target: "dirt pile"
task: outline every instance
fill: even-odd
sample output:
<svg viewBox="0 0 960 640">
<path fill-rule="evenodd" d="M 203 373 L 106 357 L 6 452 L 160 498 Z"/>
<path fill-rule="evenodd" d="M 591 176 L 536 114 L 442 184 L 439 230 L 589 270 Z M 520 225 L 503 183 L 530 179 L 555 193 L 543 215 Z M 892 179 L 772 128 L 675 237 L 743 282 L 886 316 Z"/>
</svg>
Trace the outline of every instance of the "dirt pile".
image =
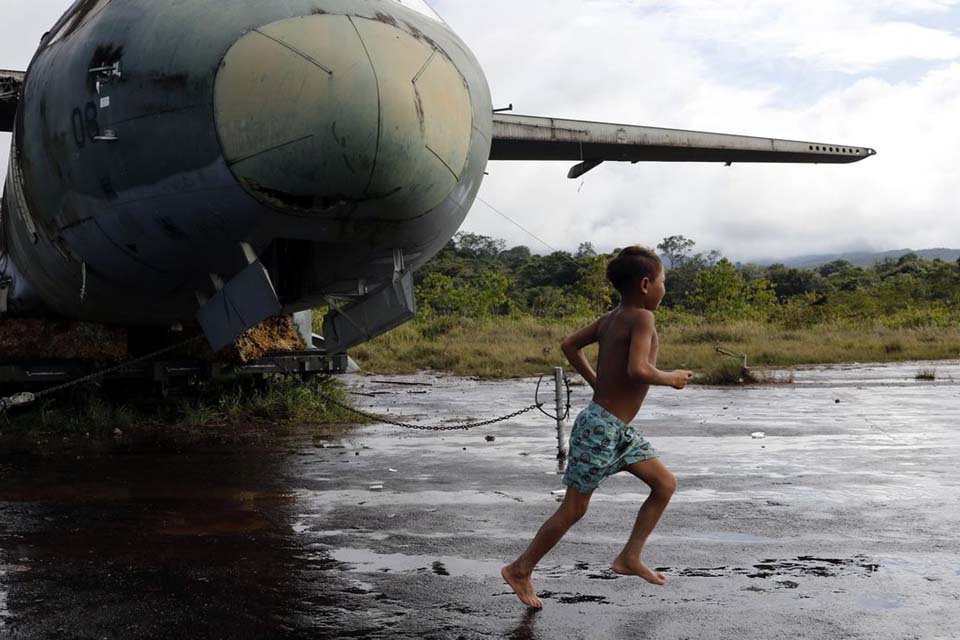
<svg viewBox="0 0 960 640">
<path fill-rule="evenodd" d="M 247 363 L 258 360 L 271 353 L 280 352 L 300 351 L 306 348 L 303 340 L 291 316 L 281 316 L 270 318 L 241 336 L 236 340 L 232 348 L 226 350 L 228 355 L 233 355 L 243 363 Z"/>
<path fill-rule="evenodd" d="M 0 319 L 0 359 L 10 361 L 33 359 L 80 360 L 107 362 L 119 362 L 127 358 L 127 333 L 124 329 L 108 327 L 101 325 L 67 321 L 57 321 L 34 319 Z"/>
<path fill-rule="evenodd" d="M 61 360 L 80 360 L 104 363 L 122 362 L 128 358 L 128 332 L 124 329 L 76 322 L 26 319 L 0 320 L 0 362 L 19 362 L 42 359 Z M 218 353 L 212 352 L 205 341 L 196 342 L 170 355 L 197 359 L 220 364 L 246 364 L 260 359 L 271 353 L 305 350 L 305 344 L 291 316 L 282 316 L 269 319 L 239 337 L 232 346 Z M 182 334 L 168 339 L 170 344 L 189 338 L 191 334 Z"/>
</svg>

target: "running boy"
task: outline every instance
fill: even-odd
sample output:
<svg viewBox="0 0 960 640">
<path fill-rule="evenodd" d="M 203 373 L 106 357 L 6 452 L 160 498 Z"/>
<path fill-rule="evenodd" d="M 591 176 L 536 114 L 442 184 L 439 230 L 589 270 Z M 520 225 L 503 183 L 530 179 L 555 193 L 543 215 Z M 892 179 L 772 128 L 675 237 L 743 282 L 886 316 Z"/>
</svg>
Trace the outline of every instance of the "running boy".
<svg viewBox="0 0 960 640">
<path fill-rule="evenodd" d="M 650 386 L 667 386 L 683 390 L 694 376 L 690 371 L 661 372 L 656 366 L 659 344 L 653 312 L 657 310 L 665 294 L 665 272 L 659 257 L 650 249 L 630 246 L 608 264 L 607 277 L 620 294 L 622 301 L 618 308 L 564 340 L 563 351 L 570 363 L 594 389 L 593 402 L 578 416 L 571 434 L 568 466 L 563 481 L 567 488 L 565 499 L 556 513 L 543 525 L 526 551 L 515 561 L 502 569 L 501 574 L 523 603 L 532 608 L 543 608 L 532 583 L 532 573 L 539 562 L 586 513 L 592 493 L 607 477 L 626 470 L 649 485 L 651 493 L 641 508 L 629 540 L 610 568 L 617 574 L 637 576 L 655 585 L 665 585 L 666 577 L 648 568 L 640 559 L 645 542 L 659 521 L 677 486 L 675 477 L 659 459 L 657 452 L 630 424 L 639 412 Z M 596 373 L 583 355 L 583 348 L 599 342 L 599 355 Z"/>
</svg>

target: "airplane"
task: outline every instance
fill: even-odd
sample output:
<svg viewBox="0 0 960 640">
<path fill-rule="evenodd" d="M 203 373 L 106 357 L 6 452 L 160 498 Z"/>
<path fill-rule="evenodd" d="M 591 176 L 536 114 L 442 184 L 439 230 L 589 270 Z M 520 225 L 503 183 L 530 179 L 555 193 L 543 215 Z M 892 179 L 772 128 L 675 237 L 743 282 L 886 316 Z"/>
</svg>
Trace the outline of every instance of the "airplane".
<svg viewBox="0 0 960 640">
<path fill-rule="evenodd" d="M 26 72 L 0 71 L 0 130 L 14 134 L 0 220 L 0 318 L 48 316 L 156 331 L 199 325 L 215 350 L 268 317 L 329 306 L 323 329 L 326 350 L 340 354 L 415 317 L 413 272 L 441 250 L 457 232 L 475 201 L 489 161 L 543 160 L 576 163 L 567 175 L 575 179 L 605 162 L 854 163 L 875 155 L 871 148 L 495 113 L 484 71 L 465 43 L 423 0 L 178 0 L 77 0 L 44 36 Z"/>
</svg>

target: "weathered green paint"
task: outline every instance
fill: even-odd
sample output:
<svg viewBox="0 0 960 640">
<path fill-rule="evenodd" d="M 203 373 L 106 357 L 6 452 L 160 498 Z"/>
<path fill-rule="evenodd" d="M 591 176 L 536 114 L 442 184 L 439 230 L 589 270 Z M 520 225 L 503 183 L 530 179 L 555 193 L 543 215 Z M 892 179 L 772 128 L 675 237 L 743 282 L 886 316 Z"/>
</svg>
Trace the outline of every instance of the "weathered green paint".
<svg viewBox="0 0 960 640">
<path fill-rule="evenodd" d="M 224 155 L 237 178 L 257 199 L 277 209 L 318 216 L 330 215 L 346 205 L 355 219 L 382 217 L 398 220 L 417 218 L 438 206 L 452 192 L 462 174 L 471 142 L 472 112 L 468 86 L 447 55 L 434 44 L 395 26 L 396 21 L 352 16 L 314 15 L 290 19 L 259 27 L 238 41 L 225 56 L 215 86 L 215 114 Z"/>
<path fill-rule="evenodd" d="M 365 199 L 377 148 L 378 104 L 376 76 L 369 64 L 357 63 L 367 57 L 348 16 L 321 15 L 295 18 L 257 28 L 236 42 L 222 62 L 215 89 L 215 116 L 224 155 L 234 174 L 260 199 L 276 207 L 323 208 L 322 200 L 336 198 L 355 200 Z"/>
</svg>

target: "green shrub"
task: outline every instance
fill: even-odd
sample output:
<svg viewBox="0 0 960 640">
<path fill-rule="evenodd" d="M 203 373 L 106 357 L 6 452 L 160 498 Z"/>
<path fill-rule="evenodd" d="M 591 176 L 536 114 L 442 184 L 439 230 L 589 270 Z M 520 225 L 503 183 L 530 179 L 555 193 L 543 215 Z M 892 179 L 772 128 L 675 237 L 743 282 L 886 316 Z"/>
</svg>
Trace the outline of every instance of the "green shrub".
<svg viewBox="0 0 960 640">
<path fill-rule="evenodd" d="M 695 384 L 714 386 L 729 386 L 758 383 L 760 381 L 751 371 L 732 359 L 720 361 L 716 364 L 699 373 L 695 379 Z"/>
</svg>

